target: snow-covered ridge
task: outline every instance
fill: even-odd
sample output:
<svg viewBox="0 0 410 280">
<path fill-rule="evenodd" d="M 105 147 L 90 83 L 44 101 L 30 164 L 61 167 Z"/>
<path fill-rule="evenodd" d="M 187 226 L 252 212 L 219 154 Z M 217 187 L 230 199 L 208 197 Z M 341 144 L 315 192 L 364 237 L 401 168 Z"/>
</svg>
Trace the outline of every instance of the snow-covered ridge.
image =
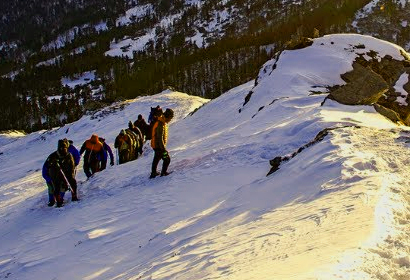
<svg viewBox="0 0 410 280">
<path fill-rule="evenodd" d="M 0 276 L 18 279 L 209 279 L 404 279 L 409 278 L 409 262 L 410 239 L 407 218 L 410 214 L 409 199 L 409 130 L 386 119 L 369 106 L 345 106 L 329 100 L 321 107 L 326 94 L 310 94 L 312 88 L 343 83 L 339 75 L 350 67 L 355 55 L 345 46 L 361 44 L 395 56 L 401 48 L 370 37 L 353 35 L 335 35 L 317 39 L 310 48 L 283 52 L 278 59 L 264 64 L 269 71 L 260 70 L 257 86 L 253 80 L 211 101 L 170 91 L 113 105 L 116 109 L 93 119 L 87 116 L 62 128 L 30 134 L 0 148 L 0 217 L 4 222 L 0 230 Z M 41 166 L 48 154 L 55 150 L 58 138 L 71 138 L 78 148 L 93 132 L 102 135 L 111 146 L 119 130 L 140 113 L 147 119 L 150 108 L 159 104 L 163 108 L 174 108 L 175 116 L 169 127 L 168 149 L 172 158 L 170 168 L 174 172 L 167 177 L 148 179 L 153 155 L 148 142 L 141 158 L 136 161 L 108 168 L 86 182 L 81 167 L 77 171 L 81 201 L 77 203 L 69 201 L 62 209 L 48 208 L 46 189 L 40 173 Z M 329 127 L 335 129 L 321 141 L 304 150 L 268 177 L 269 160 L 279 155 L 287 155 L 312 140 L 319 131 Z M 251 90 L 253 94 L 245 106 L 244 100 Z"/>
<path fill-rule="evenodd" d="M 26 134 L 20 131 L 8 131 L 6 132 L 0 133 L 0 147 L 10 143 L 17 140 L 22 137 L 26 136 Z"/>
</svg>

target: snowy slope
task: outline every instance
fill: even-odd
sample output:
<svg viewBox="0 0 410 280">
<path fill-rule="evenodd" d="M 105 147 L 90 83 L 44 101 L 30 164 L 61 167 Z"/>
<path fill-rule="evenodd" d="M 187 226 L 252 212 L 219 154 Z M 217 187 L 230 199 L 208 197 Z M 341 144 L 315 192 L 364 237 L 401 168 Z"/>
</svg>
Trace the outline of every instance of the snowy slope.
<svg viewBox="0 0 410 280">
<path fill-rule="evenodd" d="M 400 48 L 389 43 L 365 36 L 347 34 L 319 37 L 310 48 L 283 52 L 279 58 L 266 62 L 257 79 L 232 90 L 211 101 L 176 92 L 167 92 L 118 104 L 59 129 L 27 135 L 0 146 L 0 215 L 2 222 L 0 229 L 0 278 L 16 279 L 403 279 L 410 278 L 410 232 L 408 222 L 410 211 L 408 129 L 392 123 L 367 106 L 343 106 L 331 101 L 319 106 L 327 94 L 310 95 L 311 91 L 325 91 L 326 86 L 344 84 L 339 75 L 349 70 L 357 51 L 365 52 L 371 49 L 401 59 Z M 136 161 L 110 167 L 87 181 L 80 167 L 77 172 L 81 202 L 68 201 L 63 208 L 47 208 L 46 188 L 40 172 L 44 160 L 56 147 L 58 138 L 71 138 L 78 147 L 94 132 L 102 136 L 112 145 L 116 134 L 141 112 L 146 119 L 150 107 L 158 105 L 175 109 L 176 116 L 170 125 L 168 145 L 173 173 L 167 177 L 148 178 L 153 155 L 147 142 L 143 157 Z M 312 140 L 324 128 L 334 128 L 324 140 L 306 149 L 268 176 L 270 158 L 291 154 Z M 364 44 L 366 49 L 354 50 L 353 45 Z M 244 105 L 245 97 L 252 90 L 250 101 Z"/>
</svg>

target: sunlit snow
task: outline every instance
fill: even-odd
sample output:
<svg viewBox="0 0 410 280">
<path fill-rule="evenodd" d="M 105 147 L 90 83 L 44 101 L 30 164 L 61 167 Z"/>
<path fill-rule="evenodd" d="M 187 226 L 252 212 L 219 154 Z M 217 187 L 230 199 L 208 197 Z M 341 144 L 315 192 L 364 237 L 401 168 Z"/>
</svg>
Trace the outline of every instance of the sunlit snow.
<svg viewBox="0 0 410 280">
<path fill-rule="evenodd" d="M 0 278 L 23 279 L 302 279 L 410 279 L 410 233 L 408 220 L 410 216 L 410 149 L 410 133 L 407 127 L 395 124 L 380 115 L 370 106 L 347 106 L 328 100 L 321 106 L 326 94 L 309 94 L 314 90 L 345 83 L 339 76 L 350 69 L 357 52 L 373 50 L 400 59 L 402 49 L 389 43 L 366 36 L 347 34 L 326 36 L 315 40 L 313 45 L 304 49 L 283 52 L 279 58 L 266 62 L 258 75 L 257 85 L 252 81 L 231 90 L 212 101 L 178 92 L 168 91 L 118 103 L 63 127 L 16 137 L 11 141 L 0 135 L 0 237 Z M 145 146 L 143 156 L 135 161 L 110 167 L 86 181 L 81 166 L 77 168 L 80 202 L 72 202 L 70 193 L 66 193 L 66 203 L 63 208 L 47 207 L 47 189 L 41 175 L 41 167 L 47 156 L 56 149 L 58 138 L 70 138 L 78 148 L 93 132 L 103 137 L 113 147 L 115 136 L 141 113 L 147 120 L 150 107 L 174 108 L 175 116 L 169 127 L 170 176 L 148 179 L 153 155 L 148 141 Z M 275 157 L 289 155 L 314 139 L 325 128 L 333 128 L 323 140 L 305 149 L 289 161 L 283 163 L 275 173 L 266 176 L 270 168 L 269 161 Z M 245 98 L 252 89 L 250 101 L 244 105 Z M 353 49 L 356 44 L 363 44 L 366 49 Z"/>
</svg>

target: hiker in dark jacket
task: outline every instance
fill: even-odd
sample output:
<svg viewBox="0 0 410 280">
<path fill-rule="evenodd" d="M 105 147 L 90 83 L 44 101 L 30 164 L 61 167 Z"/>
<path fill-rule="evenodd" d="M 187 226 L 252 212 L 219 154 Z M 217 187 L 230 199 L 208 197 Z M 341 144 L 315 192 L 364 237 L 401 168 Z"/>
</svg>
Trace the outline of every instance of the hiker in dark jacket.
<svg viewBox="0 0 410 280">
<path fill-rule="evenodd" d="M 118 164 L 121 164 L 129 161 L 130 159 L 130 154 L 132 147 L 132 145 L 130 137 L 129 137 L 124 129 L 122 129 L 117 137 L 116 137 L 114 145 L 115 148 L 118 149 L 118 153 L 119 159 Z"/>
<path fill-rule="evenodd" d="M 48 188 L 49 201 L 48 206 L 53 206 L 57 201 L 57 207 L 62 207 L 64 199 L 64 195 L 69 186 L 72 188 L 77 186 L 74 173 L 75 167 L 73 156 L 68 152 L 68 148 L 69 144 L 67 140 L 58 140 L 58 150 L 50 154 L 43 165 L 42 172 L 43 177 L 46 181 Z M 72 198 L 73 202 L 77 200 L 76 192 L 72 192 L 75 194 Z"/>
<path fill-rule="evenodd" d="M 137 139 L 137 143 L 135 143 L 137 148 L 136 150 L 135 148 L 135 158 L 139 158 L 137 157 L 142 154 L 143 150 L 144 138 L 143 134 L 140 129 L 136 126 L 135 127 L 131 121 L 129 121 L 129 127 L 128 129 L 132 131 L 136 135 Z"/>
<path fill-rule="evenodd" d="M 79 152 L 75 146 L 74 147 L 73 142 L 72 140 L 68 140 L 65 138 L 66 139 L 62 139 L 69 143 L 68 151 L 73 157 L 75 166 L 74 173 L 74 178 L 76 174 L 76 168 L 80 162 L 81 156 Z M 72 201 L 76 201 L 78 200 L 77 195 L 77 183 L 75 179 L 73 182 L 70 182 L 71 186 L 71 189 Z"/>
<path fill-rule="evenodd" d="M 158 113 L 157 119 L 154 124 L 152 129 L 152 133 L 151 146 L 154 151 L 154 158 L 152 164 L 152 168 L 150 178 L 154 178 L 159 175 L 164 176 L 170 175 L 167 171 L 169 165 L 171 160 L 168 151 L 167 152 L 166 147 L 168 136 L 168 128 L 167 123 L 170 122 L 174 115 L 172 109 L 166 109 L 165 114 Z M 157 172 L 157 168 L 158 164 L 161 159 L 163 160 L 162 170 L 161 173 Z"/>
<path fill-rule="evenodd" d="M 143 115 L 139 114 L 137 120 L 134 122 L 134 126 L 138 128 L 142 134 L 144 140 L 145 138 L 146 140 L 147 130 L 149 129 L 149 125 L 147 124 L 145 120 L 142 116 Z"/>
<path fill-rule="evenodd" d="M 83 168 L 85 175 L 86 173 L 87 178 L 91 177 L 94 173 L 99 172 L 101 167 L 101 160 L 104 156 L 103 144 L 99 140 L 97 134 L 93 134 L 90 139 L 86 140 L 83 144 L 80 150 L 80 155 L 84 154 Z"/>
<path fill-rule="evenodd" d="M 107 168 L 106 167 L 108 159 L 108 154 L 110 158 L 110 165 L 113 166 L 114 164 L 114 156 L 112 151 L 109 145 L 106 143 L 104 138 L 100 137 L 99 136 L 99 141 L 102 143 L 104 152 L 104 156 L 102 160 L 101 161 L 101 168 L 99 169 L 103 170 Z"/>
</svg>

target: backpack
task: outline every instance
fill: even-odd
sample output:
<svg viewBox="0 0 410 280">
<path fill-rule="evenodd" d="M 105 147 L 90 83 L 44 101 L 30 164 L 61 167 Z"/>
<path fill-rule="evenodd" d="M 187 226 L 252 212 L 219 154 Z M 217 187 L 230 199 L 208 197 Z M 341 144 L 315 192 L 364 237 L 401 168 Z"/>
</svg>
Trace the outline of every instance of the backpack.
<svg viewBox="0 0 410 280">
<path fill-rule="evenodd" d="M 164 117 L 168 119 L 172 119 L 174 116 L 174 111 L 171 109 L 169 108 L 168 107 L 164 113 Z"/>
<path fill-rule="evenodd" d="M 139 134 L 136 133 L 132 130 L 128 128 L 128 129 L 125 130 L 130 140 L 131 144 L 131 152 L 135 152 L 134 151 L 139 149 L 140 145 L 139 145 L 140 143 L 139 138 Z"/>
<path fill-rule="evenodd" d="M 147 126 L 145 134 L 145 139 L 147 140 L 151 140 L 152 138 L 152 129 L 155 122 L 153 121 L 148 125 Z"/>
<path fill-rule="evenodd" d="M 119 150 L 121 151 L 129 149 L 127 142 L 124 140 L 122 140 L 121 144 L 120 142 Z"/>
</svg>

